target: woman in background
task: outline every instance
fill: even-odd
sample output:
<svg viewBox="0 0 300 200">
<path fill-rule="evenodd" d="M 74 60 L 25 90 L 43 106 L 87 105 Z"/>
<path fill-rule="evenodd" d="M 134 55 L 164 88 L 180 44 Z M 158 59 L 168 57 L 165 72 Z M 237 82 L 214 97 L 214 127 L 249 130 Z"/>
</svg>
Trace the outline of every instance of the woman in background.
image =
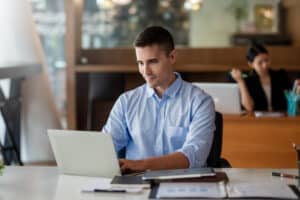
<svg viewBox="0 0 300 200">
<path fill-rule="evenodd" d="M 244 78 L 242 72 L 238 69 L 232 69 L 231 74 L 232 78 L 236 81 L 240 89 L 242 106 L 248 111 L 250 112 L 254 110 L 269 111 L 286 111 L 286 100 L 284 95 L 284 91 L 291 88 L 291 83 L 287 76 L 287 73 L 281 69 L 277 71 L 270 69 L 270 56 L 267 50 L 264 46 L 259 44 L 253 43 L 251 47 L 248 49 L 247 56 L 248 65 L 250 66 L 251 70 L 249 74 Z"/>
</svg>

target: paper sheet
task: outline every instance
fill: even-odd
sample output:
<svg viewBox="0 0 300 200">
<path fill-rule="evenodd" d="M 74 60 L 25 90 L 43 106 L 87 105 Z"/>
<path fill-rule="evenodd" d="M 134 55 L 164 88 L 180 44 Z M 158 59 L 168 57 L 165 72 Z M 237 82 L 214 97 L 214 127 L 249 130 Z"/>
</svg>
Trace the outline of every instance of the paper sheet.
<svg viewBox="0 0 300 200">
<path fill-rule="evenodd" d="M 157 194 L 157 198 L 192 198 L 196 197 L 211 198 L 222 198 L 226 197 L 225 184 L 222 182 L 219 183 L 161 183 L 158 190 Z"/>
<path fill-rule="evenodd" d="M 142 191 L 142 188 L 122 188 L 112 187 L 110 183 L 111 183 L 112 179 L 108 178 L 97 178 L 97 179 L 92 181 L 88 183 L 82 188 L 82 192 L 94 192 L 96 190 L 126 190 L 126 192 L 131 193 L 138 193 Z"/>
<path fill-rule="evenodd" d="M 110 183 L 112 179 L 108 178 L 98 178 L 98 179 L 90 181 L 90 182 L 85 185 L 82 189 L 82 191 L 94 191 L 94 189 L 111 189 L 111 187 Z"/>
<path fill-rule="evenodd" d="M 227 187 L 228 196 L 231 197 L 261 197 L 270 198 L 289 199 L 298 199 L 298 197 L 294 193 L 289 187 L 289 186 L 284 183 L 279 182 L 277 183 L 249 183 L 245 182 L 232 185 L 234 184 L 229 184 Z"/>
<path fill-rule="evenodd" d="M 234 184 L 230 183 L 226 185 L 224 182 L 214 183 L 178 183 L 171 182 L 169 183 L 160 183 L 156 196 L 156 198 L 223 198 L 227 197 L 232 198 L 267 198 L 290 199 L 298 199 L 297 195 L 291 190 L 289 186 L 284 183 L 280 182 L 272 183 L 267 182 L 265 183 L 241 182 Z"/>
</svg>

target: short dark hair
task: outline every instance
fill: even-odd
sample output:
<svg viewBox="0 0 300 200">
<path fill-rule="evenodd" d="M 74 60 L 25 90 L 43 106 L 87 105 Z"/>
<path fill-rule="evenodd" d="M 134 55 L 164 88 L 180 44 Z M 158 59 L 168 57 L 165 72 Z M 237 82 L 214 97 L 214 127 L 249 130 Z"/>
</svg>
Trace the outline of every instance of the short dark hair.
<svg viewBox="0 0 300 200">
<path fill-rule="evenodd" d="M 147 46 L 156 45 L 154 44 L 161 46 L 168 55 L 175 47 L 173 38 L 170 32 L 164 28 L 159 26 L 151 26 L 149 27 L 148 27 L 138 34 L 134 42 L 134 47 L 143 47 Z"/>
<path fill-rule="evenodd" d="M 252 63 L 257 55 L 262 54 L 268 54 L 268 51 L 267 50 L 263 45 L 256 42 L 252 42 L 250 47 L 249 48 L 247 52 L 246 59 L 247 57 L 248 62 L 251 62 Z"/>
</svg>

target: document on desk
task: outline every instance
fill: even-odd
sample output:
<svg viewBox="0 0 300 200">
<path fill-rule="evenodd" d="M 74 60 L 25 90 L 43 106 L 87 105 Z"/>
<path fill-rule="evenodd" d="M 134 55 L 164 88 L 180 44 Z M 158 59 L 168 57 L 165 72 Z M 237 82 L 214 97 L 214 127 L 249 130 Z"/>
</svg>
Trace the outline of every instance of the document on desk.
<svg viewBox="0 0 300 200">
<path fill-rule="evenodd" d="M 214 183 L 205 183 L 201 182 L 197 183 L 175 183 L 171 182 L 169 183 L 160 183 L 156 196 L 156 198 L 199 198 L 197 197 L 206 198 L 224 198 L 226 197 L 226 193 L 225 186 L 224 182 Z"/>
<path fill-rule="evenodd" d="M 97 179 L 89 181 L 82 189 L 83 192 L 94 191 L 96 189 L 110 189 L 111 187 L 110 183 L 112 179 L 108 178 L 97 178 Z"/>
<path fill-rule="evenodd" d="M 98 178 L 89 182 L 83 187 L 81 191 L 85 193 L 102 192 L 121 192 L 134 193 L 138 193 L 142 191 L 142 188 L 125 188 L 113 187 L 111 184 L 112 179 L 106 178 Z"/>
<path fill-rule="evenodd" d="M 227 188 L 228 197 L 233 198 L 262 198 L 283 199 L 298 199 L 298 197 L 292 190 L 289 186 L 284 183 L 280 182 L 274 183 L 268 182 L 270 183 L 250 183 L 245 182 L 241 183 L 233 184 L 228 183 Z"/>
<path fill-rule="evenodd" d="M 212 182 L 208 183 L 202 182 L 168 182 L 164 183 L 161 183 L 153 188 L 149 195 L 149 199 L 178 198 L 186 198 L 184 199 L 193 198 L 228 198 L 232 199 L 247 198 L 257 198 L 280 199 L 298 199 L 298 197 L 289 186 L 284 183 L 249 183 L 245 182 L 233 184 L 225 184 L 225 182 Z"/>
<path fill-rule="evenodd" d="M 255 111 L 254 114 L 255 117 L 283 117 L 285 114 L 282 112 L 275 112 L 259 111 Z"/>
</svg>

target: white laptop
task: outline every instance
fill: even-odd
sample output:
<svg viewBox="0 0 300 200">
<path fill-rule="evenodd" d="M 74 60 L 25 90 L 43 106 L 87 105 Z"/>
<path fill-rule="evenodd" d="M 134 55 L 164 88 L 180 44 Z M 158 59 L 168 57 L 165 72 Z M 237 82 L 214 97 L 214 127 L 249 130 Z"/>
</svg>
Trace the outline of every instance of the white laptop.
<svg viewBox="0 0 300 200">
<path fill-rule="evenodd" d="M 213 98 L 215 105 L 215 110 L 224 114 L 242 114 L 243 112 L 241 108 L 240 95 L 239 86 L 235 83 L 203 83 L 197 82 L 199 83 L 194 83 L 192 84 L 202 89 Z"/>
<path fill-rule="evenodd" d="M 110 134 L 106 134 L 99 132 L 84 131 L 64 130 L 48 130 L 48 134 L 57 164 L 60 172 L 64 174 L 87 176 L 106 177 L 111 178 L 115 176 L 121 174 L 116 153 L 113 144 L 112 139 Z"/>
</svg>

